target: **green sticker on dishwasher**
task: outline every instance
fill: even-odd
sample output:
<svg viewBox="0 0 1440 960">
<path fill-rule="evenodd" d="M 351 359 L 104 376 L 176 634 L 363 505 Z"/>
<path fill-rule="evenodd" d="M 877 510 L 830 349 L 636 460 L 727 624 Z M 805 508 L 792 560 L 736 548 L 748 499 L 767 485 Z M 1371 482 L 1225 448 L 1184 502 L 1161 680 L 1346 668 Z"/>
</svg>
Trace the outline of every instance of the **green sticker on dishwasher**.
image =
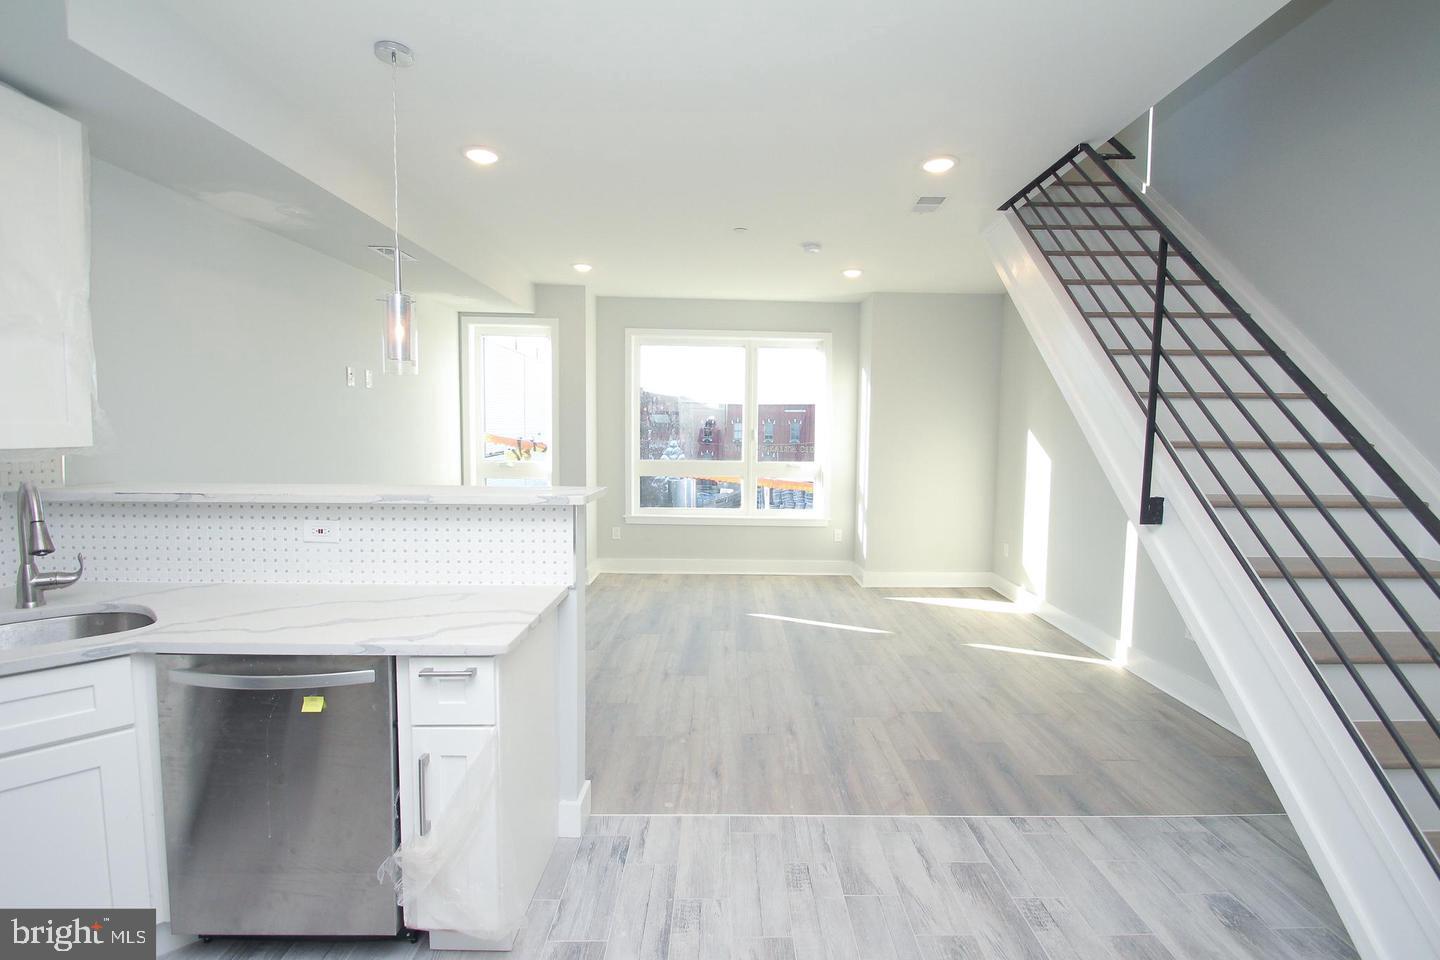
<svg viewBox="0 0 1440 960">
<path fill-rule="evenodd" d="M 325 705 L 325 697 L 320 695 L 303 696 L 301 713 L 316 713 L 323 712 Z"/>
</svg>

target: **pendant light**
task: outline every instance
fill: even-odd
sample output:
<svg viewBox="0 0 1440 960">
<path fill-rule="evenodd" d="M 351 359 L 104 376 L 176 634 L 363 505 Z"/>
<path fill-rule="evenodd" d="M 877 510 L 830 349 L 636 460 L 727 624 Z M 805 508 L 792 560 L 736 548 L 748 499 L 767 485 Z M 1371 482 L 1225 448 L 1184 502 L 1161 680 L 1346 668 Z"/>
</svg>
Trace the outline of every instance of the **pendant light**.
<svg viewBox="0 0 1440 960">
<path fill-rule="evenodd" d="M 394 290 L 381 301 L 385 304 L 384 313 L 382 371 L 395 374 L 418 373 L 418 334 L 414 313 L 414 300 L 402 287 L 402 258 L 399 228 L 398 123 L 397 75 L 400 68 L 412 66 L 414 59 L 410 47 L 396 41 L 382 40 L 373 44 L 375 57 L 391 67 L 392 117 L 393 230 Z"/>
</svg>

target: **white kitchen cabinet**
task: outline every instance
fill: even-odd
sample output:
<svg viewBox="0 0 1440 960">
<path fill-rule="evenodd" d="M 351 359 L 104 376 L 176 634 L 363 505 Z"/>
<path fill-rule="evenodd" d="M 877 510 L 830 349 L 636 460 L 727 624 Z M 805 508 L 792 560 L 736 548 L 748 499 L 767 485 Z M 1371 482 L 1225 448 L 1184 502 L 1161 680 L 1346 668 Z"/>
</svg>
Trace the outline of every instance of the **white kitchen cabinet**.
<svg viewBox="0 0 1440 960">
<path fill-rule="evenodd" d="M 500 895 L 501 873 L 497 850 L 498 811 L 495 792 L 490 792 L 482 803 L 465 810 L 451 809 L 457 791 L 473 762 L 490 762 L 483 775 L 494 775 L 494 754 L 486 751 L 495 738 L 494 727 L 415 727 L 411 736 L 415 762 L 411 770 L 415 780 L 415 833 L 429 833 L 435 818 L 443 816 L 462 816 L 476 820 L 477 831 L 470 846 L 457 854 L 468 887 L 484 892 L 472 905 L 482 915 L 499 917 L 501 909 Z M 441 905 L 422 900 L 407 912 L 406 924 L 415 929 L 443 929 L 447 926 L 446 914 Z"/>
<path fill-rule="evenodd" d="M 461 817 L 469 826 L 465 849 L 458 852 L 472 887 L 482 892 L 475 915 L 496 920 L 483 938 L 453 928 L 446 914 L 422 897 L 405 909 L 406 926 L 429 931 L 432 950 L 508 950 L 552 851 L 557 834 L 559 807 L 554 675 L 557 616 L 552 610 L 505 655 L 491 658 L 453 657 L 397 658 L 397 704 L 402 842 L 411 841 L 445 818 Z M 481 803 L 457 808 L 450 802 L 475 759 L 492 765 L 481 772 L 493 776 L 493 788 Z"/>
<path fill-rule="evenodd" d="M 89 243 L 85 145 L 81 124 L 0 84 L 0 268 L 0 450 L 89 446 L 92 442 L 93 353 L 89 309 Z"/>
<path fill-rule="evenodd" d="M 153 907 L 150 890 L 136 734 L 133 727 L 105 734 L 0 757 L 0 822 L 6 825 L 5 869 L 0 871 L 0 902 L 7 907 Z"/>
<path fill-rule="evenodd" d="M 0 905 L 39 907 L 156 907 L 151 876 L 155 862 L 148 832 L 149 806 L 143 773 L 148 767 L 136 726 L 134 675 L 130 658 L 122 657 L 0 677 L 0 823 L 5 826 L 4 862 L 15 868 L 0 870 Z"/>
</svg>

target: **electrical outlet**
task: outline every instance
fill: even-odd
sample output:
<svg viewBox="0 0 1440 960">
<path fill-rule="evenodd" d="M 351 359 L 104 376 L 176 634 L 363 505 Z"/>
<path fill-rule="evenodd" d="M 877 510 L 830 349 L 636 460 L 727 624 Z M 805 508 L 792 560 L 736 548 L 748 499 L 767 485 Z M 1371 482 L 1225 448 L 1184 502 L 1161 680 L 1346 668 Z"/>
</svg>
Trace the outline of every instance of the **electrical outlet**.
<svg viewBox="0 0 1440 960">
<path fill-rule="evenodd" d="M 374 378 L 373 371 L 367 368 L 364 375 L 364 384 L 366 389 L 373 388 L 374 384 Z"/>
<path fill-rule="evenodd" d="M 613 526 L 611 532 L 611 540 L 622 540 L 622 528 L 619 526 Z"/>
<path fill-rule="evenodd" d="M 339 542 L 339 530 L 335 525 L 327 522 L 313 522 L 306 525 L 303 531 L 303 541 L 310 543 L 328 543 Z"/>
<path fill-rule="evenodd" d="M 833 534 L 833 540 L 835 543 L 839 543 L 843 542 L 843 530 L 839 528 L 834 528 L 832 532 Z"/>
<path fill-rule="evenodd" d="M 354 367 L 347 365 L 345 369 L 345 381 L 347 387 L 354 387 L 356 383 Z"/>
<path fill-rule="evenodd" d="M 1002 556 L 1005 558 L 1009 558 L 1010 554 L 1010 545 L 1007 541 L 1001 544 Z"/>
</svg>

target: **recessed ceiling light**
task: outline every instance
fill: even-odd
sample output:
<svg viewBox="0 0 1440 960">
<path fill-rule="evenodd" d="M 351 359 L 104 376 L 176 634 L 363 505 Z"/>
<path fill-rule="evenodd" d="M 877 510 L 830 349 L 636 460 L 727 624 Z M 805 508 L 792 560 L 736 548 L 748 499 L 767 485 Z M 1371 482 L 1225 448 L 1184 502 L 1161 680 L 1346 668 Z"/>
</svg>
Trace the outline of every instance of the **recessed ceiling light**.
<svg viewBox="0 0 1440 960">
<path fill-rule="evenodd" d="M 583 274 L 590 272 L 593 268 L 591 264 L 587 263 L 576 263 L 571 265 L 575 271 Z"/>
<path fill-rule="evenodd" d="M 863 271 L 858 268 L 848 268 L 842 271 L 842 275 L 846 278 L 851 279 L 856 279 L 862 276 Z"/>
<path fill-rule="evenodd" d="M 806 241 L 801 244 L 802 250 L 808 254 L 817 254 L 821 252 L 822 246 L 819 242 L 813 241 Z"/>
<path fill-rule="evenodd" d="M 738 233 L 743 233 L 748 232 L 748 227 L 742 226 L 737 226 L 732 228 L 733 232 Z"/>
<path fill-rule="evenodd" d="M 498 153 L 491 149 L 484 147 L 472 147 L 464 151 L 464 156 L 478 165 L 487 166 L 495 164 L 499 159 Z"/>
<path fill-rule="evenodd" d="M 948 172 L 955 166 L 956 162 L 955 158 L 948 156 L 937 156 L 928 159 L 922 163 L 922 168 L 925 172 L 933 174 L 942 174 Z"/>
</svg>

